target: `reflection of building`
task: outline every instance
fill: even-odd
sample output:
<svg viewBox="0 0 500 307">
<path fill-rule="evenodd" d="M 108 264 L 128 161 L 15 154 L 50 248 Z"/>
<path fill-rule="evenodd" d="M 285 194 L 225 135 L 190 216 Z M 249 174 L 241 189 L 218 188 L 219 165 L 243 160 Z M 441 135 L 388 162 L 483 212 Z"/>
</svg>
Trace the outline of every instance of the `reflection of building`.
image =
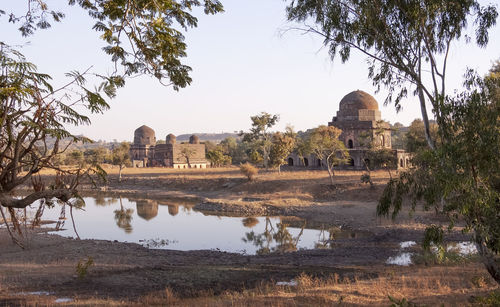
<svg viewBox="0 0 500 307">
<path fill-rule="evenodd" d="M 130 148 L 130 154 L 134 167 L 145 167 L 160 166 L 178 168 L 206 168 L 207 164 L 205 156 L 205 145 L 199 143 L 199 138 L 193 134 L 190 138 L 189 143 L 176 143 L 176 137 L 172 134 L 167 135 L 165 144 L 156 144 L 156 139 L 154 130 L 144 125 L 135 130 L 134 135 L 134 142 Z"/>
<path fill-rule="evenodd" d="M 339 110 L 328 125 L 339 128 L 342 132 L 339 138 L 343 141 L 350 154 L 350 160 L 348 164 L 343 166 L 344 168 L 359 169 L 363 169 L 365 165 L 363 160 L 368 146 L 372 139 L 377 148 L 382 148 L 391 149 L 391 132 L 390 125 L 386 122 L 381 120 L 381 113 L 378 108 L 378 104 L 374 97 L 363 91 L 358 90 L 350 93 L 343 97 L 339 104 Z M 295 154 L 292 154 L 288 159 L 288 165 L 292 166 L 294 165 L 314 167 L 319 167 L 327 163 L 318 159 L 312 154 L 302 160 Z M 391 150 L 398 163 L 398 168 L 404 168 L 408 166 L 409 162 L 409 154 L 402 150 Z"/>
<path fill-rule="evenodd" d="M 150 200 L 137 200 L 136 202 L 137 214 L 141 217 L 146 220 L 150 220 L 157 216 L 158 212 L 158 204 L 156 201 Z"/>
<path fill-rule="evenodd" d="M 168 211 L 171 216 L 176 216 L 178 214 L 179 210 L 179 206 L 177 205 L 168 205 Z"/>
</svg>

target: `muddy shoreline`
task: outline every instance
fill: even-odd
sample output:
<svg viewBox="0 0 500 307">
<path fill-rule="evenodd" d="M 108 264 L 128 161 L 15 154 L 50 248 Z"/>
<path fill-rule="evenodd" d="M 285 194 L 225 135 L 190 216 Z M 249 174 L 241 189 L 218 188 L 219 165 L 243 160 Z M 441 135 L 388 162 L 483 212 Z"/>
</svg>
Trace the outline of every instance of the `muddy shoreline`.
<svg viewBox="0 0 500 307">
<path fill-rule="evenodd" d="M 193 173 L 191 178 L 185 175 L 130 175 L 120 184 L 113 176 L 105 188 L 96 190 L 88 187 L 82 190 L 82 196 L 121 197 L 136 199 L 183 199 L 195 204 L 193 208 L 205 214 L 235 216 L 273 216 L 298 217 L 307 220 L 309 227 L 328 225 L 363 232 L 362 236 L 346 239 L 338 238 L 329 249 L 300 250 L 295 252 L 260 255 L 246 255 L 208 250 L 186 251 L 148 249 L 137 244 L 97 240 L 76 240 L 43 233 L 31 233 L 27 248 L 22 250 L 11 242 L 5 230 L 0 228 L 0 305 L 20 305 L 33 303 L 33 296 L 17 295 L 22 292 L 47 291 L 51 293 L 48 305 L 53 303 L 55 297 L 70 297 L 78 301 L 99 300 L 110 300 L 128 305 L 142 301 L 147 296 L 169 289 L 178 297 L 189 298 L 209 295 L 216 296 L 232 291 L 242 291 L 278 281 L 289 281 L 304 273 L 317 278 L 326 278 L 335 274 L 347 280 L 377 280 L 391 274 L 414 274 L 416 267 L 426 270 L 426 266 L 396 267 L 386 264 L 387 259 L 401 252 L 399 243 L 403 241 L 420 241 L 426 226 L 432 223 L 442 223 L 444 219 L 431 213 L 418 211 L 410 217 L 406 211 L 395 220 L 375 217 L 376 200 L 387 178 L 377 178 L 374 190 L 359 184 L 357 176 L 347 174 L 338 178 L 339 184 L 334 189 L 320 183 L 328 178 L 314 173 L 299 181 L 295 173 L 288 177 L 265 177 L 256 182 L 244 182 L 234 171 L 225 173 L 219 178 L 212 178 L 203 173 Z M 91 258 L 94 263 L 84 278 L 78 278 L 75 269 L 78 263 Z M 469 237 L 456 231 L 447 235 L 446 240 L 464 241 Z M 471 272 L 485 272 L 480 263 L 470 265 Z M 417 245 L 407 251 L 421 254 L 421 248 Z M 459 301 L 469 300 L 466 292 Z M 456 272 L 460 273 L 462 268 L 458 266 Z M 352 300 L 356 300 L 356 294 L 352 294 Z"/>
</svg>

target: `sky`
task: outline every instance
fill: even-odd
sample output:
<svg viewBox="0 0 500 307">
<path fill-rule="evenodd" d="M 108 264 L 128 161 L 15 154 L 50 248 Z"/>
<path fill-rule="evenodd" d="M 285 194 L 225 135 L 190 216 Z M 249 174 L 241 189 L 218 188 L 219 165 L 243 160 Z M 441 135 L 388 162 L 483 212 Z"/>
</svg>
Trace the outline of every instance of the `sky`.
<svg viewBox="0 0 500 307">
<path fill-rule="evenodd" d="M 332 61 L 320 37 L 295 31 L 284 31 L 294 25 L 287 22 L 285 12 L 286 2 L 281 0 L 222 0 L 226 12 L 213 16 L 205 16 L 199 11 L 194 12 L 199 19 L 198 28 L 191 29 L 185 34 L 188 47 L 185 63 L 192 67 L 192 85 L 177 92 L 173 88 L 161 85 L 156 79 L 144 76 L 128 80 L 126 85 L 111 102 L 111 109 L 102 114 L 91 116 L 92 125 L 70 128 L 73 133 L 85 135 L 95 140 L 105 140 L 132 141 L 134 130 L 141 125 L 146 125 L 156 130 L 156 139 L 164 139 L 167 134 L 235 132 L 250 129 L 250 117 L 264 111 L 281 117 L 274 130 L 283 130 L 289 124 L 297 130 L 304 130 L 326 124 L 335 116 L 342 97 L 355 90 L 362 90 L 374 96 L 379 103 L 383 119 L 393 123 L 398 122 L 409 125 L 413 119 L 421 117 L 417 99 L 411 96 L 403 102 L 403 109 L 397 114 L 393 105 L 382 105 L 387 93 L 384 89 L 377 94 L 368 75 L 366 57 L 354 52 L 349 61 L 343 65 L 339 59 Z M 23 38 L 13 25 L 8 23 L 6 16 L 0 17 L 0 41 L 18 46 L 28 59 L 38 66 L 39 71 L 52 75 L 54 85 L 67 83 L 64 73 L 74 70 L 83 71 L 91 66 L 94 71 L 103 73 L 112 71 L 110 59 L 101 49 L 104 45 L 99 38 L 99 34 L 91 29 L 94 22 L 79 8 L 60 5 L 66 1 L 48 0 L 49 7 L 63 11 L 67 16 L 60 24 L 53 23 L 52 28 L 36 32 L 34 36 Z M 497 24 L 491 31 L 489 45 L 483 49 L 461 42 L 454 42 L 448 64 L 448 88 L 459 89 L 466 66 L 475 69 L 481 74 L 485 74 L 495 60 L 500 59 L 500 28 Z M 7 0 L 2 2 L 2 9 L 10 8 L 18 12 L 23 11 L 27 1 Z M 500 5 L 499 0 L 485 2 Z"/>
</svg>

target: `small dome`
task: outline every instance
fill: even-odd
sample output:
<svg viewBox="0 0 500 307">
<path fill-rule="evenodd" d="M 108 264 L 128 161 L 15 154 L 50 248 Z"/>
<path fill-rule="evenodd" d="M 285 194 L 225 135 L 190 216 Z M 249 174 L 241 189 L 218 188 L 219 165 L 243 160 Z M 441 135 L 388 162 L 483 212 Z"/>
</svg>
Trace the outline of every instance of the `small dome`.
<svg viewBox="0 0 500 307">
<path fill-rule="evenodd" d="M 156 141 L 155 134 L 154 130 L 149 127 L 145 125 L 142 126 L 135 130 L 134 135 L 134 144 L 137 145 L 155 145 Z"/>
<path fill-rule="evenodd" d="M 168 144 L 172 144 L 172 145 L 176 143 L 176 136 L 172 134 L 168 134 L 166 137 L 166 143 Z"/>
<path fill-rule="evenodd" d="M 189 143 L 192 144 L 199 144 L 199 137 L 195 135 L 191 135 L 189 139 Z"/>
<path fill-rule="evenodd" d="M 374 97 L 367 93 L 363 91 L 358 90 L 350 93 L 343 97 L 343 98 L 340 102 L 339 107 L 339 111 L 342 115 L 353 116 L 358 116 L 358 110 L 366 109 L 371 110 L 378 110 L 378 104 Z"/>
</svg>

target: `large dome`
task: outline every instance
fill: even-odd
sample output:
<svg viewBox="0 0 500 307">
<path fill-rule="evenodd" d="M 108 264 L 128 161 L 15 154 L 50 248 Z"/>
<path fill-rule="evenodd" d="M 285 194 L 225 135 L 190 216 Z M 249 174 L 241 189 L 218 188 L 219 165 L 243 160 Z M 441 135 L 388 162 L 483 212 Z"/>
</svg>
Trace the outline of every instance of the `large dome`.
<svg viewBox="0 0 500 307">
<path fill-rule="evenodd" d="M 363 91 L 358 90 L 350 93 L 343 97 L 344 98 L 340 101 L 339 110 L 343 115 L 358 116 L 358 110 L 366 109 L 371 110 L 378 110 L 378 104 L 374 97 L 367 93 Z"/>
<path fill-rule="evenodd" d="M 145 125 L 142 126 L 135 130 L 134 135 L 134 144 L 137 145 L 155 145 L 156 141 L 155 134 L 154 130 L 149 127 Z"/>
</svg>

